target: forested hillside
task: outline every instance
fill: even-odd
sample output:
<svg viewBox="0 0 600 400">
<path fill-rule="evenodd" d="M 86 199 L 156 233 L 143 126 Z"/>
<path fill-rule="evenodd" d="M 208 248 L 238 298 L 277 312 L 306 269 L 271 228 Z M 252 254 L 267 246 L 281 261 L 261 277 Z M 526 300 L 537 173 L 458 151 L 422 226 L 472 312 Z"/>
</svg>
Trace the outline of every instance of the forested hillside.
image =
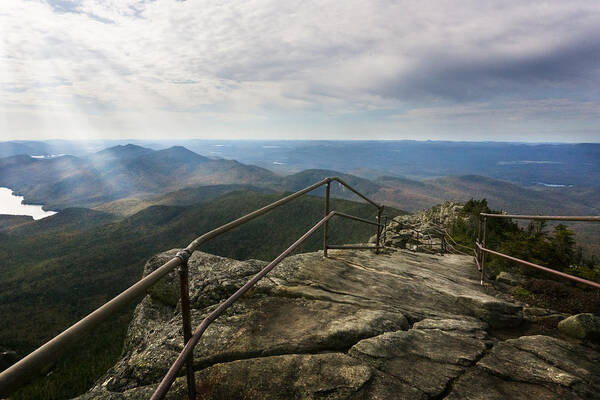
<svg viewBox="0 0 600 400">
<path fill-rule="evenodd" d="M 149 256 L 166 249 L 185 246 L 197 236 L 280 198 L 284 194 L 268 194 L 250 191 L 236 191 L 206 202 L 188 206 L 151 206 L 129 217 L 113 222 L 98 225 L 93 222 L 109 214 L 94 212 L 69 212 L 77 222 L 64 223 L 64 229 L 57 229 L 50 219 L 35 221 L 26 228 L 15 229 L 14 233 L 3 234 L 0 243 L 0 263 L 3 267 L 0 283 L 0 314 L 11 315 L 12 323 L 0 331 L 0 343 L 23 354 L 35 348 L 127 287 L 140 278 L 143 264 Z M 237 259 L 256 258 L 270 261 L 321 218 L 323 213 L 323 199 L 311 196 L 305 196 L 205 244 L 200 250 Z M 336 217 L 330 224 L 330 243 L 366 242 L 375 231 L 373 226 Z M 126 314 L 115 321 L 108 332 L 109 336 L 96 336 L 90 346 L 108 346 L 115 355 L 120 347 L 118 338 L 128 320 Z M 332 209 L 374 220 L 376 209 L 368 204 L 332 199 Z M 317 231 L 298 251 L 313 251 L 322 247 L 322 235 Z M 88 218 L 90 229 L 80 229 Z M 398 214 L 398 210 L 390 209 L 387 213 Z M 93 359 L 79 362 L 95 364 Z M 90 365 L 89 371 L 101 370 Z M 87 376 L 87 384 L 91 383 L 92 376 Z M 85 379 L 76 373 L 76 379 Z M 106 343 L 107 337 L 113 338 Z"/>
</svg>

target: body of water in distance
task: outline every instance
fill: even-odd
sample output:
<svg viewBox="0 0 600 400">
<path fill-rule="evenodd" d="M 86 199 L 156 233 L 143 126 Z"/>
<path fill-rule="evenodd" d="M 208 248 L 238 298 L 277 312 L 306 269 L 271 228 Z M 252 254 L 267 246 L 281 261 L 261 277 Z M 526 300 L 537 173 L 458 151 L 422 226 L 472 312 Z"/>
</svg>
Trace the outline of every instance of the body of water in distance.
<svg viewBox="0 0 600 400">
<path fill-rule="evenodd" d="M 22 215 L 31 216 L 36 220 L 41 219 L 56 214 L 54 211 L 46 211 L 42 209 L 42 205 L 36 205 L 22 204 L 24 197 L 15 195 L 11 189 L 3 187 L 0 187 L 0 214 L 9 215 Z"/>
</svg>

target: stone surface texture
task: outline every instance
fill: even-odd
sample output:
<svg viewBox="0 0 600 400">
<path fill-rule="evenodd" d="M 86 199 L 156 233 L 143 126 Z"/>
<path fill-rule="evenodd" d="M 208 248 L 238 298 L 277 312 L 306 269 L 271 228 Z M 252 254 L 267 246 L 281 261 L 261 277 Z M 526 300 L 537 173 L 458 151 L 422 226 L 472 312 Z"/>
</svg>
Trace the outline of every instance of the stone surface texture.
<svg viewBox="0 0 600 400">
<path fill-rule="evenodd" d="M 463 206 L 460 204 L 452 202 L 445 202 L 437 206 L 412 214 L 397 216 L 387 223 L 383 233 L 383 244 L 386 246 L 420 252 L 435 254 L 441 252 L 441 247 L 442 239 L 445 235 L 445 227 L 449 226 L 451 222 L 461 217 L 460 212 Z M 376 242 L 376 235 L 370 238 L 371 243 Z M 450 242 L 449 247 L 454 247 Z"/>
<path fill-rule="evenodd" d="M 566 335 L 579 339 L 584 339 L 586 340 L 600 342 L 600 318 L 590 313 L 584 313 L 571 316 L 563 320 L 558 323 L 558 329 Z"/>
<path fill-rule="evenodd" d="M 286 259 L 210 326 L 196 347 L 194 353 L 198 399 L 560 399 L 600 399 L 600 354 L 584 342 L 540 335 L 520 336 L 519 327 L 523 322 L 522 306 L 503 299 L 491 286 L 481 286 L 471 257 L 417 253 L 404 250 L 387 250 L 380 254 L 369 251 L 331 250 L 329 259 L 320 252 L 294 255 Z M 148 399 L 183 347 L 177 272 L 167 276 L 151 290 L 137 308 L 129 329 L 122 357 L 93 388 L 79 399 Z M 265 266 L 266 262 L 251 260 L 242 262 L 198 252 L 190 258 L 190 294 L 194 327 L 232 293 Z M 145 274 L 149 274 L 178 251 L 171 250 L 151 258 L 145 266 Z M 182 370 L 167 398 L 185 399 L 185 378 Z M 529 320 L 554 314 L 550 311 L 528 309 Z M 497 330 L 516 333 L 508 339 L 494 334 Z"/>
<path fill-rule="evenodd" d="M 525 283 L 527 279 L 523 276 L 517 274 L 511 273 L 505 271 L 501 271 L 496 278 L 497 281 L 513 286 L 516 286 L 521 285 Z"/>
</svg>

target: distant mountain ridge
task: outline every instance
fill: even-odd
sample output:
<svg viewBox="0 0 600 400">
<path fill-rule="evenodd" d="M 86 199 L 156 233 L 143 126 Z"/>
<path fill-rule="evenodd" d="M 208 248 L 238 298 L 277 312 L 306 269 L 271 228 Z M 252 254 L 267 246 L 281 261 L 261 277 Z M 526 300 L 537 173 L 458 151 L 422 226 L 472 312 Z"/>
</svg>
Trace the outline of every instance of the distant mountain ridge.
<svg viewBox="0 0 600 400">
<path fill-rule="evenodd" d="M 270 185 L 278 179 L 275 174 L 267 170 L 253 166 L 248 166 L 232 160 L 213 160 L 202 156 L 180 146 L 176 146 L 162 150 L 153 150 L 134 145 L 125 145 L 106 149 L 85 158 L 67 156 L 49 159 L 36 159 L 22 155 L 0 159 L 0 186 L 6 186 L 25 196 L 26 201 L 44 204 L 46 208 L 58 210 L 74 206 L 85 207 L 93 207 L 111 201 L 137 194 L 155 195 L 194 185 L 227 184 L 247 184 Z"/>
<path fill-rule="evenodd" d="M 594 202 L 589 200 L 587 196 L 582 194 L 577 198 L 571 195 L 572 190 L 553 190 L 549 188 L 540 187 L 535 189 L 522 187 L 508 182 L 477 175 L 466 175 L 464 176 L 451 176 L 420 181 L 412 181 L 406 178 L 386 177 L 379 178 L 376 182 L 382 185 L 382 189 L 374 197 L 380 200 L 398 206 L 402 204 L 403 209 L 411 211 L 427 208 L 447 200 L 466 201 L 472 198 L 486 198 L 492 208 L 506 210 L 517 213 L 550 214 L 554 213 L 575 215 L 583 213 L 593 215 L 600 214 L 600 210 Z M 593 196 L 594 192 L 589 190 L 586 195 Z"/>
<path fill-rule="evenodd" d="M 153 150 L 136 145 L 132 144 L 125 145 L 119 145 L 102 150 L 92 155 L 91 159 L 128 159 L 138 157 L 142 155 L 152 153 Z"/>
<path fill-rule="evenodd" d="M 398 141 L 334 141 L 244 140 L 162 139 L 158 140 L 107 140 L 69 141 L 61 140 L 0 142 L 0 158 L 19 154 L 34 155 L 70 154 L 85 158 L 93 152 L 117 145 L 133 144 L 151 149 L 162 149 L 172 146 L 183 146 L 192 151 L 211 158 L 227 159 L 268 169 L 280 175 L 288 175 L 308 169 L 327 169 L 360 176 L 369 179 L 382 175 L 405 177 L 420 180 L 444 176 L 483 175 L 525 186 L 531 186 L 542 183 L 582 186 L 600 186 L 600 143 L 533 143 L 487 142 L 425 141 L 404 140 Z"/>
<path fill-rule="evenodd" d="M 162 204 L 158 199 L 160 195 L 178 190 L 202 186 L 235 185 L 279 191 L 296 191 L 329 176 L 339 176 L 361 192 L 383 203 L 411 211 L 430 207 L 446 200 L 466 201 L 471 198 L 487 198 L 492 207 L 517 212 L 576 214 L 600 214 L 600 201 L 594 198 L 599 192 L 600 188 L 586 187 L 567 188 L 525 187 L 493 178 L 475 175 L 449 176 L 418 181 L 396 176 L 383 176 L 374 180 L 326 169 L 310 169 L 282 177 L 266 169 L 229 160 L 207 158 L 181 146 L 175 146 L 159 151 L 132 144 L 109 147 L 85 158 L 70 156 L 47 159 L 36 159 L 23 155 L 19 155 L 0 159 L 0 186 L 7 186 L 24 196 L 27 202 L 45 204 L 46 208 L 59 210 L 70 207 L 93 207 L 111 212 L 130 213 L 152 204 Z M 355 195 L 345 188 L 332 184 L 332 195 L 339 198 L 356 199 Z M 596 146 L 588 150 L 594 154 Z M 324 193 L 322 188 L 314 194 Z"/>
<path fill-rule="evenodd" d="M 161 150 L 154 150 L 131 144 L 111 147 L 84 158 L 66 156 L 48 159 L 35 159 L 28 156 L 20 155 L 0 159 L 0 186 L 6 186 L 25 196 L 26 201 L 45 205 L 45 209 L 60 210 L 72 207 L 84 207 L 127 216 L 153 205 L 191 204 L 174 202 L 172 193 L 182 190 L 176 196 L 204 201 L 235 190 L 296 191 L 329 176 L 339 176 L 362 193 L 383 204 L 410 211 L 428 208 L 447 200 L 466 201 L 472 198 L 486 198 L 490 207 L 509 211 L 513 213 L 573 215 L 600 215 L 600 187 L 589 186 L 557 188 L 540 186 L 523 187 L 509 182 L 478 175 L 449 176 L 418 181 L 402 177 L 386 176 L 372 180 L 328 169 L 310 169 L 285 176 L 277 175 L 269 170 L 252 165 L 246 165 L 233 160 L 207 158 L 181 146 L 175 146 Z M 335 182 L 331 187 L 331 195 L 336 198 L 356 200 L 358 196 Z M 600 238 L 600 233 L 596 226 L 576 226 L 577 232 L 589 239 Z M 312 193 L 323 196 L 325 188 L 319 188 Z M 597 146 L 592 146 L 589 151 L 594 153 Z M 160 198 L 168 193 L 171 198 Z M 13 220 L 4 224 L 16 224 Z"/>
</svg>

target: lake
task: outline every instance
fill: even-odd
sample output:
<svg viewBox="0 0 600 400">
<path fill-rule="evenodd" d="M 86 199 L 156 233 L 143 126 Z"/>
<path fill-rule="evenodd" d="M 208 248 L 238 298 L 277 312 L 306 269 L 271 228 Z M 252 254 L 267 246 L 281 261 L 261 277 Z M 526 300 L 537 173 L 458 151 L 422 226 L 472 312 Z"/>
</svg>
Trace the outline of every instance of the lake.
<svg viewBox="0 0 600 400">
<path fill-rule="evenodd" d="M 36 220 L 41 219 L 56 214 L 54 211 L 46 211 L 42 209 L 42 205 L 36 205 L 22 204 L 23 196 L 16 196 L 10 188 L 0 187 L 0 214 L 17 215 L 24 215 L 31 216 Z"/>
</svg>

